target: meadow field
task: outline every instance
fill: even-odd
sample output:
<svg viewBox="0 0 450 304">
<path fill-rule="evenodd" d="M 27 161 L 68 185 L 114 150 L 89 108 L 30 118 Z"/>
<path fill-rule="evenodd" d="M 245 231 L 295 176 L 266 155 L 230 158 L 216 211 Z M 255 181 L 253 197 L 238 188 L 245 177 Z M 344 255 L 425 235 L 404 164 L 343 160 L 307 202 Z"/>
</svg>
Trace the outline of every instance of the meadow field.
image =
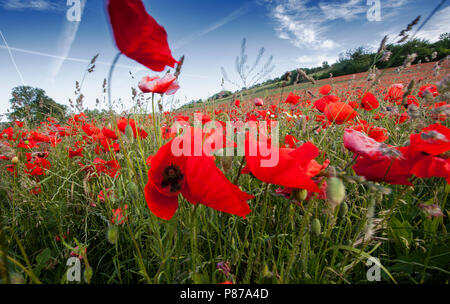
<svg viewBox="0 0 450 304">
<path fill-rule="evenodd" d="M 367 283 L 376 279 L 377 269 L 370 275 L 370 265 L 379 265 L 379 280 L 388 283 L 448 283 L 450 258 L 448 193 L 450 189 L 448 109 L 449 61 L 444 60 L 438 63 L 417 64 L 398 70 L 377 71 L 376 79 L 368 81 L 367 73 L 333 78 L 299 86 L 277 88 L 254 95 L 244 91 L 229 102 L 206 103 L 201 107 L 152 115 L 129 113 L 125 116 L 111 115 L 89 118 L 83 113 L 75 114 L 67 121 L 56 121 L 52 116 L 31 129 L 26 122 L 17 122 L 0 132 L 1 140 L 1 273 L 3 282 L 36 283 L 68 283 L 68 270 L 78 263 L 81 267 L 81 283 Z M 275 167 L 263 168 L 257 162 L 265 156 L 219 156 L 218 148 L 228 146 L 237 149 L 223 137 L 210 155 L 185 157 L 199 160 L 198 164 L 186 167 L 180 178 L 185 179 L 194 198 L 186 194 L 185 186 L 173 196 L 161 199 L 162 208 L 154 205 L 151 187 L 157 183 L 150 168 L 173 165 L 181 160 L 167 150 L 174 138 L 182 137 L 171 126 L 178 120 L 184 127 L 194 125 L 194 116 L 201 114 L 200 129 L 209 123 L 278 122 L 279 129 L 279 147 L 280 161 Z M 203 141 L 218 134 L 205 128 L 201 134 Z M 263 104 L 255 107 L 255 98 L 261 98 Z M 364 92 L 373 92 L 369 99 Z M 77 282 L 76 271 L 71 278 Z M 161 210 L 170 205 L 172 210 Z"/>
<path fill-rule="evenodd" d="M 0 127 L 0 283 L 29 284 L 357 284 L 448 284 L 450 276 L 449 194 L 450 190 L 450 35 L 445 33 L 434 43 L 413 38 L 445 3 L 440 2 L 413 34 L 412 30 L 420 21 L 419 15 L 389 43 L 387 34 L 374 54 L 356 50 L 330 66 L 326 62 L 312 74 L 297 67 L 295 80 L 290 72 L 266 85 L 247 86 L 245 73 L 255 69 L 264 51 L 260 51 L 253 69 L 248 64 L 243 50 L 236 60 L 236 69 L 247 89 L 240 89 L 222 99 L 213 98 L 176 108 L 172 97 L 182 86 L 184 55 L 177 60 L 172 57 L 165 29 L 150 16 L 141 0 L 109 0 L 104 2 L 116 47 L 116 56 L 110 65 L 93 57 L 75 86 L 75 98 L 68 96 L 70 107 L 56 103 L 42 89 L 24 85 L 13 88 L 6 122 Z M 122 54 L 152 71 L 139 81 L 128 71 L 134 82 L 129 100 L 125 102 L 113 94 L 115 88 L 124 86 L 123 82 L 113 80 L 114 69 Z M 96 64 L 108 65 L 96 111 L 84 106 L 83 86 L 96 71 Z M 22 77 L 11 50 L 61 60 L 80 62 L 84 60 L 9 47 L 0 31 L 16 72 Z M 351 68 L 368 72 L 316 80 L 328 72 L 325 66 L 343 73 Z M 36 9 L 36 2 L 3 4 L 2 9 Z M 98 28 L 98 14 L 89 20 L 92 28 Z M 270 58 L 260 74 L 271 72 Z M 289 2 L 289 7 L 303 13 L 303 7 Z M 275 9 L 279 16 L 286 12 L 280 3 Z M 122 104 L 133 104 L 128 110 L 118 111 Z M 77 31 L 79 23 L 69 23 L 69 29 Z"/>
</svg>

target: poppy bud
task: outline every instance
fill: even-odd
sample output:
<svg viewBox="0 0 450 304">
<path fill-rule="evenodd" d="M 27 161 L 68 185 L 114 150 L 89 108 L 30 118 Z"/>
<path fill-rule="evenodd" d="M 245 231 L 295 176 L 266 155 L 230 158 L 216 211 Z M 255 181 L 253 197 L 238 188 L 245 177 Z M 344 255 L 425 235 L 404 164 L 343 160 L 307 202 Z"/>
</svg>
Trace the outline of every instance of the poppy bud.
<svg viewBox="0 0 450 304">
<path fill-rule="evenodd" d="M 300 202 L 305 200 L 307 196 L 308 193 L 306 189 L 294 189 L 293 191 L 294 197 L 296 200 Z"/>
<path fill-rule="evenodd" d="M 26 140 L 24 141 L 25 145 L 29 145 L 29 140 Z"/>
<path fill-rule="evenodd" d="M 326 193 L 327 191 L 327 197 L 330 201 L 332 204 L 333 208 L 342 203 L 345 197 L 345 187 L 341 179 L 340 179 L 336 177 L 332 177 L 328 179 Z"/>
<path fill-rule="evenodd" d="M 134 136 L 133 130 L 132 129 L 130 125 L 127 125 L 125 129 L 125 134 L 128 139 L 133 140 Z"/>
<path fill-rule="evenodd" d="M 340 217 L 344 217 L 347 214 L 348 210 L 348 206 L 346 202 L 344 202 L 340 205 L 339 210 L 339 215 Z"/>
<path fill-rule="evenodd" d="M 319 236 L 321 232 L 321 225 L 320 221 L 316 218 L 312 221 L 311 228 L 311 230 L 314 235 Z"/>
<path fill-rule="evenodd" d="M 119 233 L 118 227 L 115 225 L 110 225 L 107 232 L 107 239 L 111 244 L 115 244 L 116 243 L 118 239 Z"/>
<path fill-rule="evenodd" d="M 137 185 L 133 182 L 129 182 L 128 185 L 128 191 L 133 199 L 137 200 L 137 199 L 139 196 L 139 191 Z"/>
<path fill-rule="evenodd" d="M 11 161 L 13 165 L 14 164 L 16 164 L 20 161 L 19 160 L 17 156 L 14 156 Z"/>
</svg>

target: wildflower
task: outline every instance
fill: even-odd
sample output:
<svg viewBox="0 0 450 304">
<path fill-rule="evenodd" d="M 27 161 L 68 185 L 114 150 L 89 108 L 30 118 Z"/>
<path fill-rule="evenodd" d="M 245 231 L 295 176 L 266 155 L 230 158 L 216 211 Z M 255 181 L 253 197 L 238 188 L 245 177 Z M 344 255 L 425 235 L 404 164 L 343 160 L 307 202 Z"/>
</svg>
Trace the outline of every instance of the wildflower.
<svg viewBox="0 0 450 304">
<path fill-rule="evenodd" d="M 115 160 L 106 161 L 100 158 L 94 158 L 94 163 L 96 170 L 98 174 L 103 173 L 107 174 L 108 175 L 113 178 L 117 177 L 118 173 L 119 174 L 118 170 L 120 169 L 119 161 Z"/>
<path fill-rule="evenodd" d="M 331 85 L 327 84 L 329 85 L 325 85 L 321 87 L 320 86 L 319 92 L 323 95 L 328 95 L 330 92 L 332 88 Z"/>
<path fill-rule="evenodd" d="M 296 105 L 299 101 L 300 100 L 300 96 L 295 95 L 291 92 L 290 92 L 286 100 L 285 99 L 285 103 L 290 103 L 288 104 Z"/>
<path fill-rule="evenodd" d="M 218 262 L 216 268 L 217 269 L 222 271 L 227 278 L 230 274 L 231 273 L 230 262 Z"/>
<path fill-rule="evenodd" d="M 443 217 L 444 215 L 440 207 L 436 204 L 429 205 L 420 203 L 419 202 L 418 207 L 428 216 L 426 217 L 430 219 L 433 217 Z"/>
<path fill-rule="evenodd" d="M 246 157 L 247 164 L 246 168 L 258 179 L 264 182 L 291 188 L 306 189 L 313 192 L 319 192 L 319 188 L 311 178 L 318 174 L 326 165 L 320 165 L 314 160 L 319 154 L 318 148 L 313 144 L 308 142 L 296 149 L 282 148 L 277 148 L 274 152 L 274 147 L 269 148 L 272 152 L 278 154 L 278 160 L 277 164 L 271 167 L 262 166 L 262 161 L 270 159 L 271 155 L 262 155 L 260 148 L 260 144 L 256 142 L 252 135 L 248 132 L 246 140 L 246 147 L 256 147 L 256 155 L 249 155 L 249 150 L 246 151 Z"/>
<path fill-rule="evenodd" d="M 357 116 L 357 112 L 355 112 L 351 106 L 343 102 L 335 102 L 327 105 L 325 113 L 328 120 L 337 124 L 342 124 L 347 121 L 351 120 Z"/>
<path fill-rule="evenodd" d="M 243 192 L 235 185 L 229 182 L 225 176 L 216 166 L 212 158 L 203 152 L 201 156 L 174 156 L 172 147 L 173 139 L 160 148 L 156 155 L 151 159 L 151 167 L 148 173 L 148 182 L 145 188 L 145 196 L 149 209 L 157 216 L 167 220 L 171 219 L 178 207 L 178 195 L 181 193 L 186 200 L 193 204 L 199 203 L 220 211 L 244 217 L 251 212 L 250 207 L 245 202 L 253 197 Z M 193 144 L 191 138 L 184 137 L 183 145 L 190 146 L 193 150 Z"/>
<path fill-rule="evenodd" d="M 122 211 L 122 208 L 112 209 L 113 215 L 111 219 L 111 223 L 114 225 L 115 224 L 121 225 L 125 223 L 127 221 L 128 217 L 124 215 L 124 210 L 128 209 L 128 205 L 126 204 L 123 209 Z"/>
<path fill-rule="evenodd" d="M 427 84 L 422 86 L 421 86 L 418 93 L 419 97 L 424 98 L 427 93 L 432 95 L 432 97 L 440 96 L 437 90 L 437 86 L 432 84 Z"/>
<path fill-rule="evenodd" d="M 81 148 L 74 150 L 70 147 L 69 148 L 68 152 L 69 154 L 69 158 L 72 158 L 78 156 L 83 157 L 82 151 L 83 153 L 83 148 Z"/>
<path fill-rule="evenodd" d="M 257 106 L 263 106 L 264 103 L 262 99 L 260 98 L 255 98 L 253 101 L 256 107 Z"/>
<path fill-rule="evenodd" d="M 107 6 L 115 40 L 120 52 L 132 59 L 155 71 L 162 71 L 167 66 L 173 67 L 177 61 L 172 57 L 167 40 L 167 34 L 164 28 L 157 23 L 154 18 L 147 13 L 141 0 L 109 0 Z"/>
<path fill-rule="evenodd" d="M 363 109 L 367 111 L 373 110 L 378 108 L 379 104 L 379 103 L 375 96 L 370 92 L 366 92 L 363 97 L 361 103 Z"/>
<path fill-rule="evenodd" d="M 149 92 L 161 94 L 172 95 L 180 88 L 177 81 L 176 77 L 169 73 L 160 78 L 157 76 L 151 77 L 147 76 L 143 77 L 141 81 L 138 86 L 143 93 L 149 93 Z"/>
</svg>

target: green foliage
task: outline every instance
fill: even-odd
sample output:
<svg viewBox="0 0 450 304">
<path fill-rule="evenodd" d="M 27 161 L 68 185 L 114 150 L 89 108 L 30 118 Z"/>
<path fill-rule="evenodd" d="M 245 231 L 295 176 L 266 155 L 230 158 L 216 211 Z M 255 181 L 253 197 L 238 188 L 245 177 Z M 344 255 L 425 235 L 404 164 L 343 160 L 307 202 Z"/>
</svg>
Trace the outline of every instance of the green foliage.
<svg viewBox="0 0 450 304">
<path fill-rule="evenodd" d="M 43 89 L 30 87 L 31 86 L 17 86 L 12 89 L 10 102 L 12 106 L 12 112 L 7 115 L 10 120 L 17 120 L 22 121 L 27 120 L 30 124 L 35 124 L 46 119 L 46 118 L 51 116 L 60 120 L 64 119 L 66 115 L 67 106 L 56 103 L 52 98 L 48 97 Z"/>
</svg>

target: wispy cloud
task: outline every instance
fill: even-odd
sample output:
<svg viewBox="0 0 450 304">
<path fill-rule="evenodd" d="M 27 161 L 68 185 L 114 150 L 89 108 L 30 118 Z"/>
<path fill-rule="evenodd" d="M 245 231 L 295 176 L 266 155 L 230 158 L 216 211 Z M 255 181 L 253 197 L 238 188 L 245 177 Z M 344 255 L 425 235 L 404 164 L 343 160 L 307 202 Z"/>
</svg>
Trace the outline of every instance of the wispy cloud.
<svg viewBox="0 0 450 304">
<path fill-rule="evenodd" d="M 324 19 L 319 8 L 307 5 L 309 1 L 305 0 L 276 0 L 274 1 L 267 1 L 270 13 L 270 16 L 275 23 L 275 30 L 279 38 L 288 40 L 298 48 L 319 49 L 330 49 L 335 47 L 336 43 L 331 39 L 323 39 L 326 28 L 323 24 Z"/>
<path fill-rule="evenodd" d="M 331 56 L 323 55 L 309 55 L 311 56 L 306 55 L 302 55 L 297 58 L 296 61 L 298 63 L 303 67 L 307 68 L 321 66 L 324 61 L 325 63 L 325 61 L 329 64 L 335 63 L 338 59 L 338 56 L 329 55 Z"/>
<path fill-rule="evenodd" d="M 320 3 L 319 6 L 326 19 L 329 20 L 343 19 L 346 21 L 351 21 L 356 19 L 362 14 L 366 13 L 368 8 L 367 4 L 363 1 L 359 0 L 352 0 L 342 3 Z"/>
<path fill-rule="evenodd" d="M 269 15 L 274 23 L 274 28 L 279 38 L 289 40 L 292 44 L 301 49 L 330 50 L 337 48 L 339 43 L 328 37 L 330 33 L 330 22 L 341 19 L 348 22 L 360 19 L 365 20 L 367 11 L 370 7 L 366 0 L 351 0 L 332 2 L 305 0 L 261 0 L 260 3 L 267 6 L 269 10 Z M 397 9 L 407 4 L 411 0 L 381 0 L 382 18 L 389 16 L 391 17 L 398 13 Z"/>
<path fill-rule="evenodd" d="M 50 67 L 50 72 L 51 78 L 55 78 L 59 72 L 65 60 L 68 56 L 70 52 L 73 43 L 76 37 L 81 21 L 66 21 L 63 31 L 59 39 L 58 48 L 59 57 L 54 60 Z M 82 20 L 84 8 L 85 8 L 86 0 L 81 0 L 81 20 Z"/>
<path fill-rule="evenodd" d="M 417 33 L 416 37 L 426 39 L 432 41 L 438 40 L 439 36 L 444 33 L 449 32 L 450 16 L 450 6 L 446 6 L 448 7 L 443 8 L 437 12 L 429 22 Z"/>
<path fill-rule="evenodd" d="M 173 48 L 174 50 L 179 49 L 184 46 L 201 37 L 221 27 L 238 18 L 242 16 L 249 11 L 252 2 L 247 2 L 242 6 L 235 10 L 231 13 L 217 22 L 213 24 L 202 30 L 192 34 L 181 40 L 175 43 Z"/>
<path fill-rule="evenodd" d="M 44 11 L 61 10 L 64 8 L 65 0 L 63 4 L 62 1 L 38 0 L 0 0 L 0 4 L 3 9 L 10 10 L 29 10 Z"/>
</svg>

